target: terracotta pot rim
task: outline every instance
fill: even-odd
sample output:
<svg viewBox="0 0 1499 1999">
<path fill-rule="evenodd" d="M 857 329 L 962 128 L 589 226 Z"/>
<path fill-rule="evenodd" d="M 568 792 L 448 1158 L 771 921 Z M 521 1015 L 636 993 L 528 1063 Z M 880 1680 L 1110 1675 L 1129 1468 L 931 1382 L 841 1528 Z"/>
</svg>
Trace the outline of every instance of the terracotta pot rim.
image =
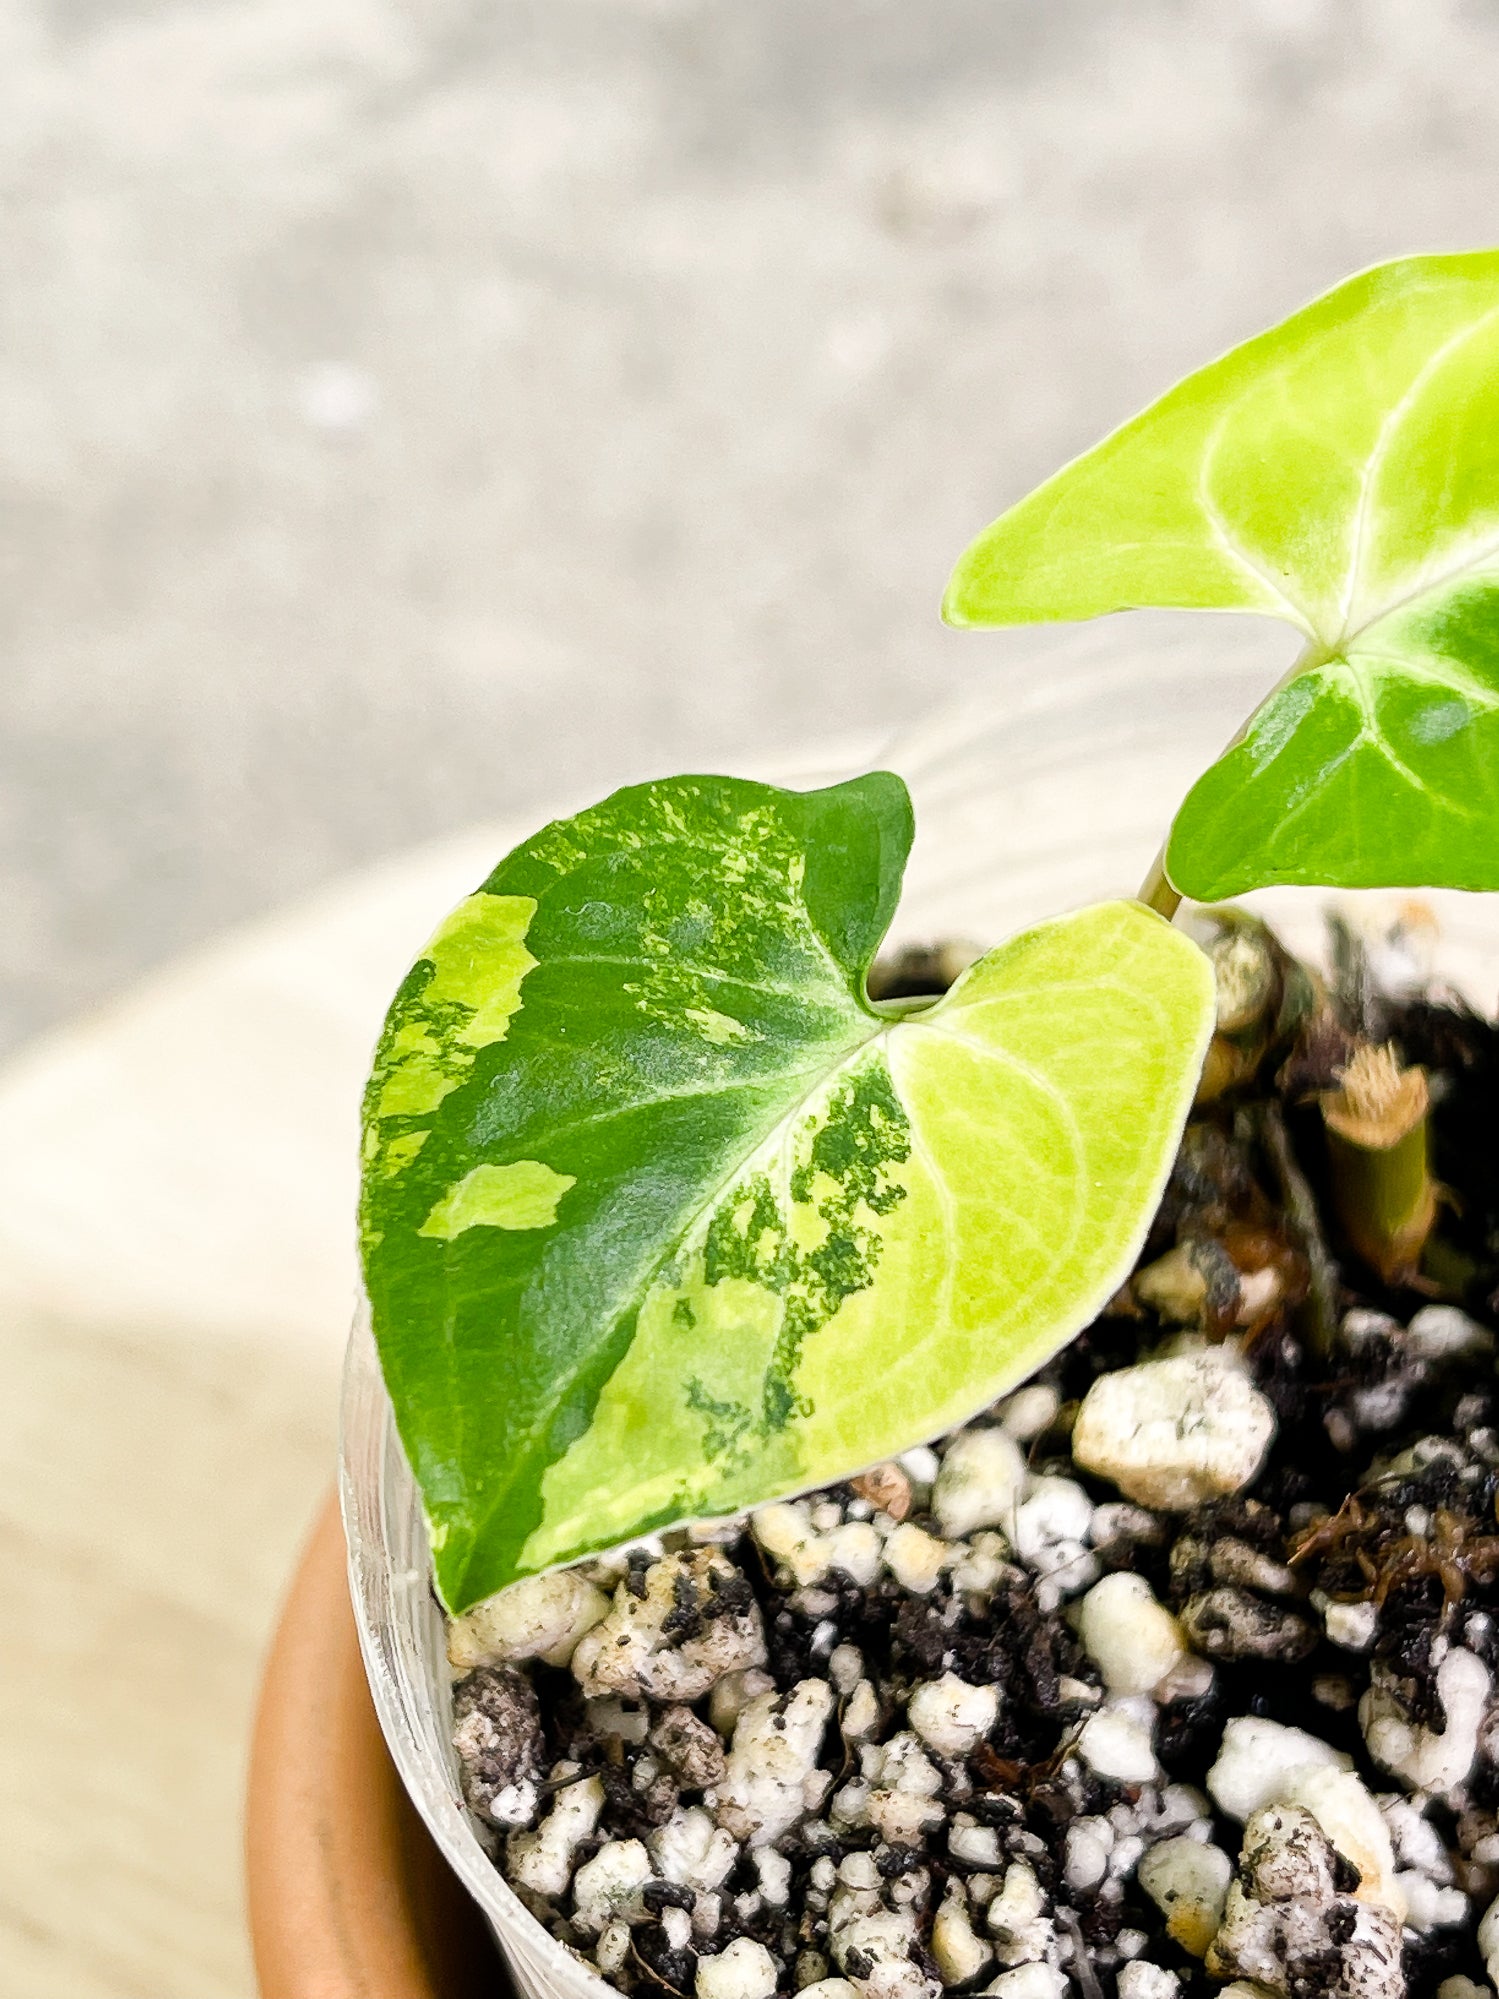
<svg viewBox="0 0 1499 1999">
<path fill-rule="evenodd" d="M 391 1761 L 369 1692 L 349 1593 L 345 1541 L 336 1501 L 331 1497 L 321 1511 L 293 1579 L 267 1661 L 251 1744 L 245 1834 L 247 1909 L 261 1999 L 470 1999 L 507 1990 L 508 1979 L 485 1924 L 421 1822 Z"/>
<path fill-rule="evenodd" d="M 598 1970 L 554 1936 L 526 1907 L 487 1851 L 458 1793 L 445 1708 L 450 1675 L 439 1614 L 431 1589 L 431 1561 L 426 1522 L 381 1372 L 363 1290 L 346 1353 L 342 1406 L 340 1492 L 349 1551 L 349 1585 L 373 1701 L 392 1758 L 433 1840 L 492 1928 L 517 1988 L 536 1999 L 594 1999 L 602 1984 Z"/>
</svg>

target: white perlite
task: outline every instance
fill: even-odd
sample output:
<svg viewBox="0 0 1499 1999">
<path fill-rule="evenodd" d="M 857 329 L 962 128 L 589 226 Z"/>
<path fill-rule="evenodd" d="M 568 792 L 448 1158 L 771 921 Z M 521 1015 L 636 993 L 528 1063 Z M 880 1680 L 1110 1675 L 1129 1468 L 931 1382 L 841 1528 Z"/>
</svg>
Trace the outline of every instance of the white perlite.
<svg viewBox="0 0 1499 1999">
<path fill-rule="evenodd" d="M 824 1731 L 835 1701 L 828 1682 L 809 1678 L 798 1683 L 784 1699 L 772 1693 L 760 1695 L 743 1710 L 736 1724 L 724 1780 L 718 1789 L 717 1820 L 733 1837 L 757 1848 L 778 1838 L 813 1808 L 806 1791 L 816 1767 Z"/>
<path fill-rule="evenodd" d="M 1084 1723 L 1076 1743 L 1077 1752 L 1098 1775 L 1127 1783 L 1148 1783 L 1160 1774 L 1154 1751 L 1150 1726 L 1132 1709 L 1115 1700 L 1088 1718 Z"/>
<path fill-rule="evenodd" d="M 1098 1887 L 1108 1874 L 1110 1856 L 1114 1843 L 1113 1829 L 1105 1817 L 1081 1817 L 1073 1820 L 1067 1829 L 1064 1848 L 1064 1878 L 1067 1886 L 1075 1892 L 1087 1893 Z"/>
<path fill-rule="evenodd" d="M 1234 1868 L 1230 1856 L 1219 1847 L 1183 1835 L 1161 1841 L 1148 1849 L 1139 1863 L 1137 1879 L 1142 1890 L 1162 1912 L 1171 1938 L 1194 1957 L 1203 1958 L 1220 1925 Z"/>
<path fill-rule="evenodd" d="M 1315 1765 L 1350 1771 L 1353 1760 L 1306 1731 L 1256 1717 L 1244 1716 L 1232 1718 L 1225 1727 L 1220 1752 L 1206 1779 L 1208 1791 L 1226 1816 L 1245 1822 L 1256 1810 L 1281 1798 L 1286 1783 L 1302 1770 Z"/>
<path fill-rule="evenodd" d="M 986 1925 L 995 1938 L 1000 1963 L 1009 1966 L 1044 1962 L 1049 1958 L 1055 1943 L 1055 1926 L 1046 1913 L 1047 1900 L 1033 1869 L 1025 1861 L 1015 1860 L 1006 1867 L 999 1893 L 990 1900 L 986 1913 Z"/>
<path fill-rule="evenodd" d="M 704 1892 L 720 1888 L 739 1859 L 739 1846 L 731 1834 L 715 1826 L 709 1812 L 701 1806 L 679 1807 L 665 1824 L 650 1834 L 647 1844 L 659 1873 L 666 1880 Z"/>
<path fill-rule="evenodd" d="M 969 1685 L 949 1672 L 936 1681 L 922 1683 L 915 1689 L 908 1704 L 908 1715 L 913 1730 L 941 1755 L 951 1758 L 965 1757 L 994 1727 L 999 1711 L 999 1691 L 994 1685 Z"/>
<path fill-rule="evenodd" d="M 851 1694 L 863 1675 L 863 1656 L 859 1648 L 851 1643 L 846 1642 L 835 1646 L 828 1659 L 828 1676 L 836 1691 L 843 1695 Z"/>
<path fill-rule="evenodd" d="M 1416 1870 L 1442 1886 L 1453 1880 L 1453 1866 L 1441 1834 L 1425 1815 L 1420 1802 L 1392 1793 L 1380 1798 L 1378 1807 L 1389 1834 L 1396 1859 L 1403 1868 Z"/>
<path fill-rule="evenodd" d="M 556 1793 L 552 1810 L 535 1831 L 512 1833 L 506 1849 L 507 1871 L 513 1881 L 537 1894 L 558 1900 L 567 1892 L 577 1848 L 593 1834 L 604 1807 L 605 1793 L 601 1779 L 590 1777 L 565 1786 Z"/>
<path fill-rule="evenodd" d="M 1452 1648 L 1437 1668 L 1437 1691 L 1446 1719 L 1442 1732 L 1410 1722 L 1399 1696 L 1399 1682 L 1378 1662 L 1371 1671 L 1371 1684 L 1359 1703 L 1360 1723 L 1371 1757 L 1414 1789 L 1445 1796 L 1465 1781 L 1477 1756 L 1479 1735 L 1491 1688 L 1490 1671 L 1476 1655 L 1461 1648 Z"/>
<path fill-rule="evenodd" d="M 1421 1309 L 1412 1318 L 1406 1331 L 1406 1343 L 1409 1351 L 1419 1360 L 1438 1362 L 1468 1354 L 1490 1352 L 1494 1345 L 1494 1334 L 1458 1308 L 1450 1305 L 1431 1305 Z"/>
<path fill-rule="evenodd" d="M 978 1977 L 994 1957 L 993 1947 L 973 1931 L 962 1883 L 952 1880 L 934 1919 L 930 1948 L 945 1986 L 963 1985 Z"/>
<path fill-rule="evenodd" d="M 899 1731 L 886 1744 L 871 1747 L 864 1752 L 870 1779 L 887 1789 L 928 1797 L 936 1797 L 943 1788 L 942 1774 L 925 1754 L 919 1740 L 912 1731 Z"/>
<path fill-rule="evenodd" d="M 1060 1602 L 1095 1583 L 1100 1573 L 1099 1561 L 1088 1543 L 1094 1509 L 1087 1492 L 1075 1481 L 1050 1475 L 1032 1479 L 1026 1498 L 1016 1513 L 1013 1536 L 1016 1554 L 1041 1578 L 1036 1595 L 1043 1611 L 1053 1610 Z"/>
<path fill-rule="evenodd" d="M 1422 1875 L 1411 1872 L 1396 1877 L 1406 1903 L 1405 1923 L 1409 1928 L 1423 1933 L 1438 1929 L 1459 1927 L 1469 1919 L 1470 1907 L 1467 1895 L 1457 1887 L 1441 1887 Z"/>
<path fill-rule="evenodd" d="M 1264 1807 L 1300 1807 L 1310 1812 L 1331 1844 L 1360 1871 L 1357 1899 L 1385 1908 L 1401 1921 L 1407 1913 L 1407 1898 L 1396 1880 L 1396 1869 L 1388 1829 L 1373 1797 L 1352 1768 L 1352 1759 L 1306 1731 L 1254 1717 L 1236 1717 L 1226 1725 L 1219 1756 L 1206 1778 L 1209 1792 L 1226 1815 L 1245 1822 Z"/>
<path fill-rule="evenodd" d="M 715 1683 L 710 1696 L 708 1713 L 712 1724 L 722 1738 L 730 1738 L 740 1715 L 752 1700 L 775 1689 L 775 1682 L 770 1674 L 758 1668 L 730 1671 Z"/>
<path fill-rule="evenodd" d="M 981 1528 L 996 1527 L 1011 1531 L 1027 1478 L 1026 1464 L 1016 1441 L 1002 1429 L 985 1428 L 965 1430 L 949 1441 L 933 1488 L 932 1509 L 947 1539 L 961 1539 Z"/>
<path fill-rule="evenodd" d="M 775 1960 L 766 1946 L 744 1936 L 732 1941 L 721 1953 L 699 1956 L 695 1982 L 696 1999 L 770 1999 L 776 1989 L 778 1970 Z"/>
<path fill-rule="evenodd" d="M 1049 1965 L 1037 1962 L 1006 1971 L 985 1988 L 986 1994 L 999 1995 L 999 1999 L 1067 1999 L 1072 1986 L 1064 1974 Z"/>
<path fill-rule="evenodd" d="M 994 1827 L 981 1824 L 969 1814 L 957 1811 L 953 1816 L 948 1835 L 949 1851 L 955 1859 L 972 1867 L 996 1869 L 1001 1863 L 1002 1855 L 998 1834 Z"/>
<path fill-rule="evenodd" d="M 1276 1802 L 1309 1809 L 1333 1847 L 1359 1870 L 1356 1898 L 1387 1908 L 1401 1922 L 1408 1916 L 1408 1896 L 1398 1881 L 1389 1829 L 1376 1801 L 1355 1772 L 1317 1764 L 1292 1773 Z"/>
<path fill-rule="evenodd" d="M 1480 1922 L 1477 1934 L 1478 1947 L 1490 1980 L 1499 1987 L 1499 1898 L 1489 1906 Z"/>
<path fill-rule="evenodd" d="M 1061 1396 L 1056 1388 L 1047 1384 L 1033 1383 L 1020 1389 L 1007 1399 L 998 1412 L 1003 1429 L 1019 1443 L 1027 1443 L 1047 1429 L 1057 1417 L 1061 1407 Z"/>
<path fill-rule="evenodd" d="M 791 1880 L 791 1865 L 788 1858 L 773 1848 L 761 1848 L 754 1853 L 754 1861 L 759 1879 L 760 1891 L 766 1903 L 773 1907 L 783 1907 L 788 1902 Z"/>
<path fill-rule="evenodd" d="M 623 1966 L 628 1958 L 631 1946 L 630 1927 L 623 1921 L 615 1920 L 606 1925 L 595 1946 L 595 1963 L 606 1978 L 612 1978 Z"/>
<path fill-rule="evenodd" d="M 609 1612 L 609 1597 L 574 1570 L 562 1570 L 544 1576 L 523 1578 L 448 1623 L 447 1651 L 450 1664 L 463 1673 L 484 1666 L 539 1658 L 554 1668 L 569 1665 L 579 1640 Z"/>
<path fill-rule="evenodd" d="M 868 1522 L 852 1520 L 837 1527 L 823 1537 L 823 1546 L 826 1552 L 829 1571 L 839 1571 L 858 1587 L 867 1587 L 875 1581 L 880 1567 L 882 1544 L 876 1528 Z"/>
<path fill-rule="evenodd" d="M 589 1698 L 612 1693 L 637 1698 L 644 1695 L 658 1701 L 691 1702 L 708 1693 L 726 1673 L 764 1665 L 766 1655 L 758 1605 L 710 1619 L 699 1633 L 678 1643 L 665 1628 L 684 1591 L 708 1602 L 715 1590 L 738 1579 L 738 1570 L 715 1548 L 704 1548 L 664 1557 L 646 1570 L 644 1598 L 634 1596 L 628 1579 L 619 1585 L 608 1615 L 584 1635 L 572 1657 L 572 1672 Z"/>
<path fill-rule="evenodd" d="M 751 1529 L 756 1541 L 800 1587 L 815 1584 L 836 1569 L 862 1588 L 872 1584 L 878 1572 L 881 1552 L 880 1535 L 869 1522 L 853 1520 L 819 1530 L 808 1501 L 778 1502 L 758 1509 L 751 1517 Z"/>
<path fill-rule="evenodd" d="M 1319 1602 L 1319 1593 L 1313 1592 L 1312 1605 L 1321 1612 L 1328 1641 L 1340 1648 L 1356 1653 L 1366 1652 L 1374 1642 L 1378 1628 L 1378 1609 L 1372 1601 L 1344 1603 L 1324 1599 Z"/>
<path fill-rule="evenodd" d="M 880 1906 L 876 1890 L 853 1888 L 839 1884 L 830 1898 L 827 1921 L 829 1941 L 835 1962 L 855 1986 L 862 1999 L 938 1999 L 942 1986 L 913 1963 L 910 1953 L 921 1937 L 918 1920 L 910 1910 L 890 1910 Z"/>
<path fill-rule="evenodd" d="M 1279 1994 L 1314 1989 L 1332 1999 L 1405 1999 L 1399 1921 L 1385 1908 L 1337 1894 L 1333 1848 L 1309 1811 L 1298 1807 L 1272 1805 L 1253 1814 L 1246 1827 L 1238 1872 L 1229 1889 L 1224 1920 L 1207 1954 L 1206 1969 L 1221 1979 L 1246 1978 Z"/>
<path fill-rule="evenodd" d="M 1004 1536 L 993 1530 L 979 1530 L 970 1540 L 954 1544 L 956 1557 L 949 1570 L 954 1591 L 976 1594 L 985 1599 L 991 1596 L 1012 1569 L 1010 1546 Z"/>
<path fill-rule="evenodd" d="M 897 1527 L 884 1544 L 884 1562 L 898 1583 L 913 1594 L 928 1594 L 937 1587 L 943 1570 L 957 1552 L 947 1543 L 908 1522 Z"/>
<path fill-rule="evenodd" d="M 1181 1987 L 1176 1974 L 1162 1967 L 1140 1963 L 1128 1963 L 1120 1969 L 1117 1979 L 1117 1999 L 1178 1999 Z"/>
<path fill-rule="evenodd" d="M 1071 1439 L 1075 1462 L 1114 1484 L 1126 1496 L 1150 1507 L 1180 1511 L 1243 1489 L 1259 1472 L 1276 1428 L 1272 1406 L 1250 1380 L 1236 1352 L 1225 1345 L 1132 1366 L 1097 1377 L 1084 1398 Z"/>
<path fill-rule="evenodd" d="M 872 1684 L 867 1678 L 861 1678 L 855 1685 L 844 1710 L 841 1727 L 846 1740 L 856 1741 L 872 1733 L 880 1722 L 880 1705 Z"/>
<path fill-rule="evenodd" d="M 1078 1614 L 1079 1635 L 1088 1654 L 1098 1666 L 1107 1687 L 1114 1693 L 1145 1694 L 1155 1688 L 1187 1650 L 1178 1620 L 1157 1601 L 1144 1577 L 1121 1571 L 1106 1576 L 1084 1596 Z"/>
<path fill-rule="evenodd" d="M 946 1812 L 939 1798 L 943 1787 L 942 1773 L 927 1758 L 915 1733 L 901 1730 L 883 1746 L 865 1750 L 865 1775 L 873 1786 L 867 1800 L 867 1818 L 891 1845 L 919 1844 L 928 1828 L 940 1823 Z"/>
<path fill-rule="evenodd" d="M 652 1862 L 643 1843 L 633 1840 L 607 1842 L 593 1858 L 578 1868 L 573 1884 L 575 1925 L 586 1934 L 598 1934 L 614 1918 L 630 1924 L 642 1919 L 645 1913 L 639 1890 L 653 1877 Z"/>
<path fill-rule="evenodd" d="M 773 1503 L 759 1508 L 751 1515 L 750 1524 L 754 1538 L 762 1550 L 784 1569 L 799 1586 L 819 1580 L 826 1572 L 826 1565 L 816 1547 L 818 1536 L 811 1523 L 809 1506 L 803 1502 L 790 1501 Z"/>
</svg>

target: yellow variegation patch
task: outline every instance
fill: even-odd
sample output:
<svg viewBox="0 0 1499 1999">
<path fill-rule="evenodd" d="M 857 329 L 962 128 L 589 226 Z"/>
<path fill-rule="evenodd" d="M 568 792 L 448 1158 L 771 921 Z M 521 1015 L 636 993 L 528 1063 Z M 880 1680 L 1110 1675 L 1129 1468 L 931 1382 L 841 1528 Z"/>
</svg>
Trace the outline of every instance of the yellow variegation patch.
<svg viewBox="0 0 1499 1999">
<path fill-rule="evenodd" d="M 557 1173 L 537 1160 L 522 1160 L 500 1165 L 485 1163 L 472 1168 L 433 1208 L 418 1234 L 448 1241 L 471 1228 L 481 1226 L 511 1229 L 534 1229 L 548 1226 L 555 1220 L 559 1198 L 576 1183 L 575 1177 Z"/>
<path fill-rule="evenodd" d="M 523 943 L 536 905 L 531 898 L 480 893 L 468 898 L 444 920 L 427 945 L 418 964 L 432 967 L 417 1010 L 400 1024 L 384 1047 L 372 1081 L 372 1114 L 378 1118 L 419 1115 L 434 1110 L 462 1080 L 476 1051 L 503 1038 L 519 1001 L 521 982 L 536 962 Z"/>
</svg>

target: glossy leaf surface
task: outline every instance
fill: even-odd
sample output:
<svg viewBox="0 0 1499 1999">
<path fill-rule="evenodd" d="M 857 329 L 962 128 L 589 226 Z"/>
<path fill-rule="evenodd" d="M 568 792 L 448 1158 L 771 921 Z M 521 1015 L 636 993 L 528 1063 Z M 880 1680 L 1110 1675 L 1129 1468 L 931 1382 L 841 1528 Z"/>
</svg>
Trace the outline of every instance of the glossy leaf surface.
<svg viewBox="0 0 1499 1999">
<path fill-rule="evenodd" d="M 683 778 L 632 788 L 524 843 L 442 927 L 404 984 L 387 1022 L 367 1095 L 362 1223 L 366 1278 L 386 1380 L 425 1501 L 444 1601 L 458 1610 L 510 1580 L 682 1518 L 716 1515 L 845 1475 L 960 1421 L 1027 1373 L 1090 1319 L 1130 1267 L 1169 1168 L 1213 1019 L 1212 979 L 1198 950 L 1138 904 L 1106 904 L 1030 931 L 982 959 L 939 1005 L 905 1017 L 869 1005 L 864 977 L 894 909 L 912 828 L 900 780 L 878 774 L 809 794 L 722 778 Z"/>
<path fill-rule="evenodd" d="M 1499 252 L 1405 259 L 1359 276 L 1192 376 L 1004 515 L 960 559 L 944 608 L 955 624 L 1000 624 L 1083 618 L 1143 604 L 1243 610 L 1285 619 L 1305 635 L 1305 652 L 1234 745 L 1194 786 L 1171 833 L 1167 871 L 1181 892 L 1211 900 L 1270 882 L 1499 888 Z"/>
</svg>

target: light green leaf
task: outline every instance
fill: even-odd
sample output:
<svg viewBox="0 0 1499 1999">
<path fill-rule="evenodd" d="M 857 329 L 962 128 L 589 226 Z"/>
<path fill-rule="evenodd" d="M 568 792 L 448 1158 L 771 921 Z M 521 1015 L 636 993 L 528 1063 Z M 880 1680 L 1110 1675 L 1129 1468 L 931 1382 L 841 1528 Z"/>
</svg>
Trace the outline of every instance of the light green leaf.
<svg viewBox="0 0 1499 1999">
<path fill-rule="evenodd" d="M 1198 781 L 1174 826 L 1166 863 L 1182 892 L 1209 900 L 1270 882 L 1499 888 L 1499 251 L 1406 259 L 1360 275 L 1189 378 L 1001 517 L 960 558 L 943 608 L 950 622 L 971 625 L 1086 618 L 1142 604 L 1242 610 L 1283 618 L 1304 633 L 1305 652 L 1226 756 Z"/>
<path fill-rule="evenodd" d="M 395 999 L 368 1090 L 362 1218 L 365 1272 L 385 1375 L 430 1521 L 440 1590 L 455 1611 L 517 1577 L 683 1518 L 719 1514 L 848 1474 L 962 1420 L 1026 1374 L 1088 1321 L 1131 1266 L 1169 1168 L 1214 1016 L 1211 975 L 1196 948 L 1138 904 L 1107 904 L 1041 927 L 991 952 L 934 1008 L 900 1013 L 869 1004 L 864 976 L 891 917 L 910 840 L 910 805 L 899 779 L 881 773 L 805 795 L 727 778 L 679 778 L 630 789 L 524 843 L 441 930 Z"/>
</svg>

